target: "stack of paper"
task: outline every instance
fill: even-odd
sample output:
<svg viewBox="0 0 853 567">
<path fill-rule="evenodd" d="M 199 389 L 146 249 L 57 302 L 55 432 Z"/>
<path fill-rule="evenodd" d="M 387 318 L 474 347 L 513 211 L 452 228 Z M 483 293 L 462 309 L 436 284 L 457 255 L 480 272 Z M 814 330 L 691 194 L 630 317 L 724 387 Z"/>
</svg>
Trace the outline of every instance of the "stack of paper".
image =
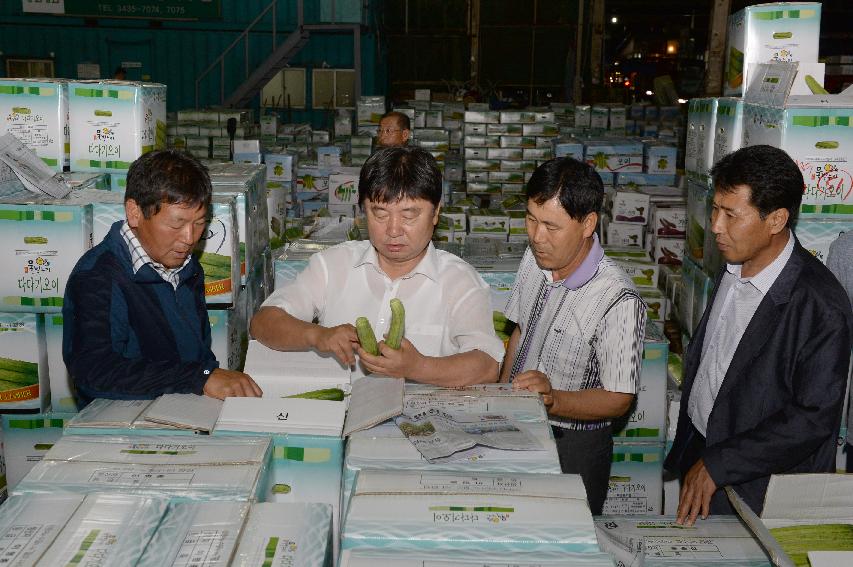
<svg viewBox="0 0 853 567">
<path fill-rule="evenodd" d="M 105 491 L 199 500 L 250 500 L 256 498 L 263 485 L 263 477 L 266 473 L 271 442 L 268 437 L 235 437 L 114 436 L 66 435 L 60 439 L 44 457 L 16 487 L 14 493 L 53 493 L 59 490 L 82 493 Z"/>
<path fill-rule="evenodd" d="M 492 552 L 547 552 L 597 553 L 599 549 L 583 483 L 578 475 L 555 475 L 390 471 L 363 470 L 359 473 L 344 524 L 342 542 L 344 549 L 365 547 L 397 549 L 480 550 Z"/>
<path fill-rule="evenodd" d="M 99 398 L 94 400 L 68 422 L 67 427 L 85 429 L 130 429 L 152 402 L 152 400 L 116 400 Z"/>
<path fill-rule="evenodd" d="M 136 567 L 198 566 L 203 567 L 228 567 L 234 554 L 240 534 L 249 511 L 249 502 L 179 502 L 171 504 L 166 514 Z"/>
<path fill-rule="evenodd" d="M 235 567 L 265 567 L 275 565 L 299 567 L 322 567 L 331 563 L 330 537 L 331 511 L 329 505 L 319 504 L 296 504 L 262 503 L 253 505 L 239 542 L 235 558 L 232 564 Z"/>
<path fill-rule="evenodd" d="M 221 411 L 223 405 L 222 401 L 208 396 L 192 394 L 167 394 L 159 397 L 149 406 L 141 416 L 141 420 L 157 426 L 163 426 L 207 432 L 212 431 Z"/>
<path fill-rule="evenodd" d="M 346 411 L 344 404 L 334 401 L 288 398 L 256 398 L 232 397 L 226 399 L 215 427 L 215 433 L 226 431 L 244 431 L 264 433 L 283 433 L 340 437 L 343 430 Z"/>
</svg>

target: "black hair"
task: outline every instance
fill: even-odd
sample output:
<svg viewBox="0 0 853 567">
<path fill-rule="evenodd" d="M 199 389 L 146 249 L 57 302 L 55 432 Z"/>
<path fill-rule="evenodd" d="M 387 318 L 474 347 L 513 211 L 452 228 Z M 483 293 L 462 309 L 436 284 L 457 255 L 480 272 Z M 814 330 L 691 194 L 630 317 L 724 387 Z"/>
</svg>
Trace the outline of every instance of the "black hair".
<svg viewBox="0 0 853 567">
<path fill-rule="evenodd" d="M 396 121 L 398 126 L 403 130 L 411 130 L 411 124 L 409 116 L 401 112 L 397 111 L 390 111 L 382 116 L 381 119 L 390 118 L 394 118 Z"/>
<path fill-rule="evenodd" d="M 429 200 L 435 207 L 440 203 L 442 195 L 442 176 L 435 159 L 430 153 L 418 147 L 390 147 L 377 150 L 365 163 L 361 170 L 359 180 L 359 205 L 363 207 L 365 200 L 387 203 L 398 201 L 405 198 Z"/>
<path fill-rule="evenodd" d="M 126 70 L 123 66 L 119 66 L 115 69 L 114 74 L 114 76 L 120 74 L 126 74 L 127 71 Z"/>
<path fill-rule="evenodd" d="M 526 186 L 525 193 L 527 198 L 540 205 L 557 196 L 562 206 L 571 218 L 580 222 L 590 213 L 599 213 L 603 204 L 604 190 L 601 178 L 592 166 L 569 157 L 548 160 L 535 170 Z"/>
<path fill-rule="evenodd" d="M 786 209 L 789 214 L 786 226 L 790 228 L 795 222 L 798 215 L 804 189 L 804 181 L 799 167 L 787 153 L 780 149 L 767 145 L 757 145 L 742 148 L 723 157 L 712 167 L 711 172 L 715 191 L 730 193 L 740 186 L 748 186 L 750 190 L 749 203 L 757 209 L 762 220 L 775 210 Z"/>
<path fill-rule="evenodd" d="M 141 209 L 145 219 L 159 213 L 162 203 L 204 206 L 209 210 L 211 201 L 212 189 L 210 178 L 206 167 L 190 154 L 179 150 L 169 149 L 148 152 L 133 162 L 129 168 L 126 183 L 125 202 L 132 198 Z"/>
</svg>

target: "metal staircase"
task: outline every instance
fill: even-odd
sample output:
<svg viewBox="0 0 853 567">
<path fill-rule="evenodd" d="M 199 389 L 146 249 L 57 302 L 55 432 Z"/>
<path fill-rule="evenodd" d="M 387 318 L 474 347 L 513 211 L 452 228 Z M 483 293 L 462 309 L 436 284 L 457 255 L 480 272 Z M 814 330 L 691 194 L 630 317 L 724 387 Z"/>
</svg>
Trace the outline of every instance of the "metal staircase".
<svg viewBox="0 0 853 567">
<path fill-rule="evenodd" d="M 219 68 L 219 105 L 224 107 L 241 108 L 249 106 L 266 84 L 285 68 L 308 42 L 312 32 L 351 30 L 354 36 L 356 83 L 356 92 L 360 94 L 360 35 L 361 29 L 359 24 L 304 24 L 303 0 L 297 0 L 297 20 L 295 28 L 280 45 L 277 40 L 277 8 L 278 0 L 273 0 L 247 27 L 195 80 L 195 107 L 200 108 L 200 90 L 202 81 L 216 69 Z M 272 49 L 270 54 L 260 63 L 252 69 L 249 58 L 249 35 L 258 28 L 260 23 L 269 13 L 272 17 Z M 242 42 L 244 52 L 243 63 L 245 80 L 226 96 L 225 60 L 229 53 L 238 48 Z M 332 12 L 334 15 L 334 0 L 332 0 Z"/>
</svg>

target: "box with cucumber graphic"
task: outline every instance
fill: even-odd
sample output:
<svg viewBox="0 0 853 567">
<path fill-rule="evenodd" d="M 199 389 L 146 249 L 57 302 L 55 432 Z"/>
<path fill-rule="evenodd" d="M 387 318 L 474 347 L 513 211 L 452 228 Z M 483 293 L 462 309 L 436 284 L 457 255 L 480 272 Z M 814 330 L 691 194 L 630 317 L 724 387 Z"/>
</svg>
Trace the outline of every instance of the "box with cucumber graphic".
<svg viewBox="0 0 853 567">
<path fill-rule="evenodd" d="M 42 315 L 31 313 L 0 313 L 0 412 L 11 410 L 45 410 L 50 403 L 50 394 L 47 363 L 46 346 L 43 330 L 44 321 Z"/>
<path fill-rule="evenodd" d="M 772 3 L 749 6 L 729 17 L 724 83 L 724 95 L 729 96 L 741 96 L 749 85 L 751 70 L 754 64 L 765 62 L 816 62 L 818 58 L 821 12 L 821 4 L 816 2 Z"/>
<path fill-rule="evenodd" d="M 32 150 L 51 168 L 60 173 L 69 162 L 69 139 L 68 90 L 67 81 L 60 79 L 0 79 L 0 135 L 10 133 Z"/>
<path fill-rule="evenodd" d="M 205 285 L 205 297 L 208 304 L 230 305 L 234 302 L 240 289 L 240 266 L 237 211 L 237 197 L 232 195 L 215 194 L 212 199 L 208 223 L 194 252 L 204 271 Z"/>
<path fill-rule="evenodd" d="M 68 83 L 70 141 L 70 165 L 74 171 L 96 171 L 126 173 L 131 163 L 149 150 L 166 148 L 166 85 L 118 81 L 79 81 Z"/>
<path fill-rule="evenodd" d="M 69 276 L 78 259 L 92 246 L 92 224 L 91 207 L 83 201 L 76 200 L 79 194 L 86 194 L 87 190 L 72 192 L 67 199 L 58 200 L 27 194 L 0 198 L 0 240 L 5 244 L 0 251 L 0 265 L 5 266 L 0 279 L 0 310 L 16 312 L 59 312 L 62 306 L 65 287 Z M 109 194 L 104 191 L 90 190 L 96 193 Z"/>
</svg>

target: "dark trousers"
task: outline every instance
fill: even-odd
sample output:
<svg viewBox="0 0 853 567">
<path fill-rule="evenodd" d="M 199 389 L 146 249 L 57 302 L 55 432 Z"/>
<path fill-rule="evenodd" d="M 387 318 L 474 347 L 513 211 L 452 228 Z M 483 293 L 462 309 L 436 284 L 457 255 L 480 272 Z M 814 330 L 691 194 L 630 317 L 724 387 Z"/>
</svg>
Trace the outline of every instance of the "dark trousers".
<svg viewBox="0 0 853 567">
<path fill-rule="evenodd" d="M 690 469 L 702 456 L 706 445 L 704 436 L 691 424 L 690 429 L 690 439 L 686 445 L 679 463 L 679 469 L 680 479 L 683 487 L 685 476 Z M 722 487 L 718 487 L 711 500 L 710 509 L 710 514 L 726 514 L 731 515 L 736 513 L 732 507 L 725 492 Z"/>
<path fill-rule="evenodd" d="M 563 474 L 580 474 L 586 490 L 588 502 L 593 515 L 600 515 L 607 495 L 613 449 L 612 430 L 610 426 L 597 430 L 588 430 L 578 431 L 552 426 L 561 467 Z"/>
</svg>

